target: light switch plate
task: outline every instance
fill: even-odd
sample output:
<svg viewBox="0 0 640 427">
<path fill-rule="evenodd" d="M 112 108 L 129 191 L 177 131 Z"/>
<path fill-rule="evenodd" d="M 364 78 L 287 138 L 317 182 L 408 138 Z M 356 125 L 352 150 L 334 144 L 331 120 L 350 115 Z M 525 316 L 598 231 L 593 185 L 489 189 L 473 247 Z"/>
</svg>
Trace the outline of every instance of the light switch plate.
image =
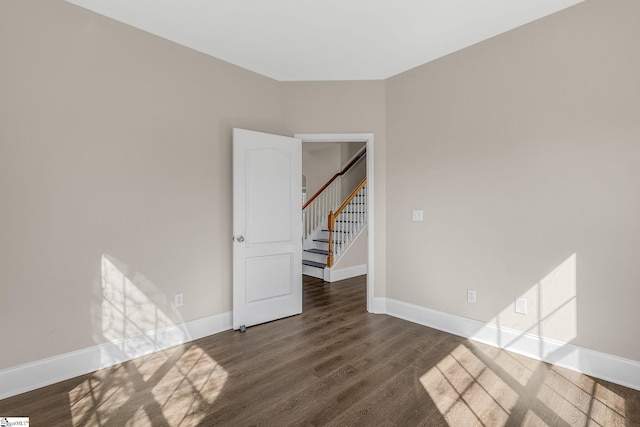
<svg viewBox="0 0 640 427">
<path fill-rule="evenodd" d="M 412 215 L 413 221 L 423 221 L 423 210 L 413 210 L 413 217 Z"/>
</svg>

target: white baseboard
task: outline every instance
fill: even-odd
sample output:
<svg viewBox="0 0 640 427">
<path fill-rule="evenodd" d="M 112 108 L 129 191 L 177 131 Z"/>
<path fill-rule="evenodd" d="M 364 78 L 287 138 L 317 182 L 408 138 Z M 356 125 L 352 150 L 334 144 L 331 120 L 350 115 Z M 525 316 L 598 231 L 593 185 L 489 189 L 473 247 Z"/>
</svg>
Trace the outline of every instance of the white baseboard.
<svg viewBox="0 0 640 427">
<path fill-rule="evenodd" d="M 325 268 L 324 273 L 324 280 L 328 282 L 334 282 L 342 280 L 367 274 L 367 264 L 363 264 L 339 269 L 331 269 Z"/>
<path fill-rule="evenodd" d="M 386 300 L 385 298 L 373 297 L 371 301 L 372 301 L 371 306 L 370 306 L 368 311 L 373 314 L 385 314 L 387 313 L 386 308 Z"/>
<path fill-rule="evenodd" d="M 539 360 L 634 389 L 640 391 L 640 362 L 626 359 L 570 344 L 564 343 L 498 326 L 489 324 L 391 299 L 387 299 L 383 303 L 378 297 L 373 300 L 377 308 L 386 307 L 386 314 L 457 335 Z"/>
<path fill-rule="evenodd" d="M 219 314 L 124 339 L 106 343 L 18 366 L 0 371 L 0 400 L 12 396 L 82 375 L 158 351 L 224 331 L 232 328 L 232 312 L 228 312 Z"/>
<path fill-rule="evenodd" d="M 308 276 L 318 278 L 324 280 L 324 269 L 308 266 L 306 265 L 302 265 L 302 274 Z"/>
<path fill-rule="evenodd" d="M 588 349 L 493 325 L 387 298 L 373 298 L 370 313 L 382 313 L 447 332 L 520 354 L 638 390 L 640 390 L 640 362 L 630 360 Z M 232 328 L 232 312 L 226 312 L 141 335 L 98 345 L 0 371 L 0 400 L 101 369 L 177 345 L 218 333 Z"/>
</svg>

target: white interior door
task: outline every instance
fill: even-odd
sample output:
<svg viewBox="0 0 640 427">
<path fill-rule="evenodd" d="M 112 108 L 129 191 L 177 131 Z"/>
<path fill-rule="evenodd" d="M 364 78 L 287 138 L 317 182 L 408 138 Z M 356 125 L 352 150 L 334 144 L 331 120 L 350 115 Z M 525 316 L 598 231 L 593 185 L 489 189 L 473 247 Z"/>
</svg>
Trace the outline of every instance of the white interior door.
<svg viewBox="0 0 640 427">
<path fill-rule="evenodd" d="M 302 163 L 300 139 L 233 128 L 233 137 L 233 328 L 238 329 L 302 313 L 302 282 L 301 189 Z"/>
</svg>

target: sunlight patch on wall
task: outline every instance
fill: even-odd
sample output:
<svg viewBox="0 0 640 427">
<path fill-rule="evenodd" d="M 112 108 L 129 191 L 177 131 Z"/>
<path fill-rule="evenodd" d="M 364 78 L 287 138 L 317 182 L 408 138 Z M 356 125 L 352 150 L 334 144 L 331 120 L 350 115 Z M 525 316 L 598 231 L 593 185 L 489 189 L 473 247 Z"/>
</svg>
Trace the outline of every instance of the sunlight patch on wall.
<svg viewBox="0 0 640 427">
<path fill-rule="evenodd" d="M 528 311 L 526 315 L 516 313 L 514 309 L 514 303 L 511 303 L 489 322 L 500 327 L 507 325 L 511 329 L 557 341 L 561 343 L 568 343 L 577 337 L 578 332 L 577 317 L 577 254 L 573 253 L 549 273 L 523 293 L 519 297 L 527 300 Z M 500 339 L 500 346 L 508 347 L 514 342 L 505 342 Z M 547 356 L 541 349 L 540 357 Z"/>
<path fill-rule="evenodd" d="M 539 305 L 540 335 L 564 342 L 569 342 L 577 336 L 577 283 L 576 254 L 574 253 L 544 278 L 536 285 L 540 291 L 538 301 Z"/>
<path fill-rule="evenodd" d="M 68 393 L 73 425 L 150 425 L 150 418 L 158 420 L 158 413 L 162 414 L 164 421 L 163 425 L 197 425 L 208 413 L 208 409 L 219 396 L 227 380 L 228 372 L 197 345 L 190 345 L 186 349 L 182 346 L 94 373 Z"/>
<path fill-rule="evenodd" d="M 97 303 L 99 313 L 94 313 L 94 318 L 99 324 L 98 328 L 102 336 L 99 341 L 106 341 L 115 345 L 119 351 L 130 357 L 136 357 L 189 340 L 188 334 L 178 313 L 170 306 L 165 297 L 152 282 L 139 273 L 125 274 L 128 266 L 104 254 L 101 261 L 101 294 Z M 132 337 L 137 339 L 128 339 Z"/>
</svg>

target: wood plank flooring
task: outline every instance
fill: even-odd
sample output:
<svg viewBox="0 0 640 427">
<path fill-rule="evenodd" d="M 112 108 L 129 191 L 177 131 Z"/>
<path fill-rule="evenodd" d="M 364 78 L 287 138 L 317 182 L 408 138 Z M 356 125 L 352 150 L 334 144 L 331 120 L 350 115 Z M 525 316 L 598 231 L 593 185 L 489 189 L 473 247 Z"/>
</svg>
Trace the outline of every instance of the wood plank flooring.
<svg viewBox="0 0 640 427">
<path fill-rule="evenodd" d="M 310 278 L 304 279 L 304 314 L 250 328 L 244 333 L 228 331 L 93 373 L 0 401 L 0 416 L 30 416 L 31 426 L 278 426 L 353 425 L 376 426 L 625 426 L 640 425 L 640 392 L 592 378 L 388 316 L 367 314 L 365 280 L 364 276 L 331 284 Z"/>
</svg>

